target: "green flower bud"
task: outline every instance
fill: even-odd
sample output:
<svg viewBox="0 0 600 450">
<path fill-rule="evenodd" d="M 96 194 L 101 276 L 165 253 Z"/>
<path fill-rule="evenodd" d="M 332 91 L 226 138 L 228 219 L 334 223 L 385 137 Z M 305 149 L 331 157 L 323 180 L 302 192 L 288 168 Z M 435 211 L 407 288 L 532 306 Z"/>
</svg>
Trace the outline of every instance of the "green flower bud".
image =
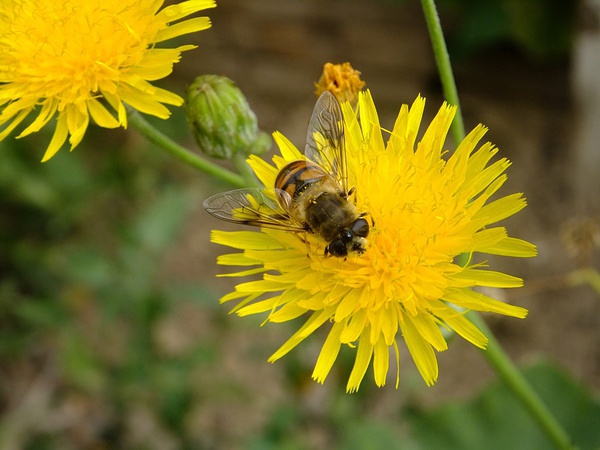
<svg viewBox="0 0 600 450">
<path fill-rule="evenodd" d="M 271 147 L 271 137 L 258 129 L 256 116 L 250 108 L 244 95 L 234 82 L 227 78 L 215 75 L 204 75 L 196 78 L 186 91 L 186 114 L 199 148 L 204 154 L 221 159 L 228 159 L 237 154 L 263 154 Z"/>
</svg>

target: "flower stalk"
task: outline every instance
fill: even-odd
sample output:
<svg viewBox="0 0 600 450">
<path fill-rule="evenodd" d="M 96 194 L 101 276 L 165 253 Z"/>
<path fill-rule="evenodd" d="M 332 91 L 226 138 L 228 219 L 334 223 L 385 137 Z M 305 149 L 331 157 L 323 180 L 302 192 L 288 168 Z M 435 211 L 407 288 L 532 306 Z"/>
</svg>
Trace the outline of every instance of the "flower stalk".
<svg viewBox="0 0 600 450">
<path fill-rule="evenodd" d="M 576 448 L 571 443 L 570 438 L 548 409 L 498 342 L 485 322 L 479 314 L 474 312 L 468 312 L 468 317 L 488 338 L 487 348 L 481 352 L 484 357 L 500 378 L 521 402 L 548 437 L 558 449 L 567 450 Z"/>
<path fill-rule="evenodd" d="M 456 85 L 446 44 L 435 4 L 435 0 L 421 0 L 424 15 L 430 36 L 434 56 L 438 69 L 445 99 L 449 104 L 457 106 L 457 112 L 451 126 L 451 132 L 456 145 L 464 139 L 465 135 L 465 129 Z"/>
<path fill-rule="evenodd" d="M 481 352 L 497 375 L 502 379 L 531 415 L 546 435 L 554 444 L 557 448 L 562 450 L 573 449 L 570 438 L 515 365 L 507 355 L 478 312 L 472 311 L 466 315 L 472 323 L 487 336 L 488 340 L 487 348 Z M 451 127 L 452 134 L 456 143 L 461 142 L 465 135 L 464 126 L 456 85 L 443 33 L 434 0 L 421 0 L 422 7 L 429 32 L 433 50 L 445 97 L 449 103 L 457 106 L 457 112 Z"/>
<path fill-rule="evenodd" d="M 211 162 L 180 145 L 158 130 L 142 117 L 140 113 L 135 110 L 131 109 L 128 112 L 128 123 L 147 139 L 167 152 L 182 162 L 226 183 L 236 187 L 242 187 L 247 186 L 247 182 L 244 177 L 218 165 Z"/>
</svg>

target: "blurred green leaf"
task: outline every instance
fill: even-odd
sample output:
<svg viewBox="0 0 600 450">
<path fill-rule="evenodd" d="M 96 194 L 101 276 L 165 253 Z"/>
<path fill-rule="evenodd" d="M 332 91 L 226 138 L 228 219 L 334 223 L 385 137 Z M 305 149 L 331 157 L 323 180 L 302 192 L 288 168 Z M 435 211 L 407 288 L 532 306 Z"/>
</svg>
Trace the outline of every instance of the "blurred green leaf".
<svg viewBox="0 0 600 450">
<path fill-rule="evenodd" d="M 62 351 L 60 355 L 61 365 L 65 375 L 68 380 L 81 388 L 97 392 L 103 387 L 105 380 L 105 373 L 101 361 L 86 342 L 82 338 L 76 328 L 63 330 L 62 336 Z"/>
<path fill-rule="evenodd" d="M 519 48 L 528 55 L 538 60 L 545 60 L 566 56 L 570 53 L 574 36 L 577 8 L 577 2 L 570 0 L 489 0 L 485 1 L 473 0 L 445 0 L 439 2 L 448 9 L 441 12 L 450 12 L 453 19 L 449 34 L 449 46 L 451 54 L 456 57 L 464 58 L 491 45 L 504 44 L 509 43 Z"/>
<path fill-rule="evenodd" d="M 568 55 L 572 47 L 574 36 L 577 2 L 570 0 L 554 0 L 550 2 L 546 0 L 504 0 L 505 7 L 511 22 L 511 36 L 533 56 L 539 59 L 545 59 Z"/>
<path fill-rule="evenodd" d="M 181 228 L 184 220 L 189 213 L 191 200 L 190 195 L 182 189 L 174 187 L 168 187 L 153 204 L 140 214 L 129 231 L 131 235 L 143 250 L 151 252 L 157 252 L 163 249 L 168 244 L 172 242 L 174 238 Z"/>
<path fill-rule="evenodd" d="M 413 447 L 409 445 L 407 441 L 397 434 L 393 428 L 386 424 L 373 421 L 364 421 L 351 424 L 346 428 L 340 444 L 336 447 L 340 450 L 362 450 L 366 449 L 373 450 L 405 450 Z"/>
<path fill-rule="evenodd" d="M 413 436 L 423 449 L 432 450 L 446 450 L 452 448 L 464 450 L 524 450 L 553 448 L 552 444 L 508 389 L 502 383 L 496 383 L 483 391 L 475 400 L 465 403 L 452 403 L 430 412 L 410 414 L 409 419 L 413 427 Z M 563 371 L 550 364 L 541 363 L 524 371 L 524 375 L 571 437 L 580 450 L 598 449 L 600 445 L 600 402 L 584 387 L 578 383 Z"/>
</svg>

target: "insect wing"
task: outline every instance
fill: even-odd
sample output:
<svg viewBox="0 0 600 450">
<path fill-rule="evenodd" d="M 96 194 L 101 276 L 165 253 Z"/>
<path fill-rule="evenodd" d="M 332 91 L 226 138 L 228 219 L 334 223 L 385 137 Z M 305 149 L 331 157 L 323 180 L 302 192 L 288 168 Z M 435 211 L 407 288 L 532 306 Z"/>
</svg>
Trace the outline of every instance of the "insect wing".
<svg viewBox="0 0 600 450">
<path fill-rule="evenodd" d="M 326 91 L 321 94 L 314 108 L 308 128 L 305 151 L 305 156 L 325 169 L 334 179 L 338 181 L 343 189 L 344 193 L 348 193 L 347 163 L 345 151 L 343 116 L 339 103 L 332 93 Z"/>
<path fill-rule="evenodd" d="M 277 201 L 270 196 L 263 190 L 256 188 L 247 188 L 245 189 L 239 189 L 217 194 L 210 197 L 204 201 L 203 206 L 208 213 L 217 218 L 226 221 L 246 225 L 266 227 L 298 232 L 306 231 L 306 228 L 292 219 L 288 213 L 281 208 Z"/>
</svg>

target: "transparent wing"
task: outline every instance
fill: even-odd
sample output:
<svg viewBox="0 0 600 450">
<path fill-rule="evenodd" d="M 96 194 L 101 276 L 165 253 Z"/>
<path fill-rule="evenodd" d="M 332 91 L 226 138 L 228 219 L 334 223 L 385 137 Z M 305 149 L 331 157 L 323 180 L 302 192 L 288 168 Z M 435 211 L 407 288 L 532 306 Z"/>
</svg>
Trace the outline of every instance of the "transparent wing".
<svg viewBox="0 0 600 450">
<path fill-rule="evenodd" d="M 239 189 L 217 194 L 210 197 L 203 202 L 203 206 L 208 213 L 219 219 L 230 222 L 247 225 L 273 228 L 296 232 L 307 231 L 307 227 L 291 218 L 289 214 L 283 210 L 277 201 L 267 194 L 265 190 L 257 188 Z M 283 195 L 288 195 L 284 191 Z"/>
<path fill-rule="evenodd" d="M 332 93 L 326 91 L 321 94 L 314 108 L 308 128 L 305 151 L 305 156 L 325 169 L 334 179 L 338 181 L 344 192 L 348 193 L 347 163 L 345 150 L 343 116 L 339 103 Z"/>
</svg>

